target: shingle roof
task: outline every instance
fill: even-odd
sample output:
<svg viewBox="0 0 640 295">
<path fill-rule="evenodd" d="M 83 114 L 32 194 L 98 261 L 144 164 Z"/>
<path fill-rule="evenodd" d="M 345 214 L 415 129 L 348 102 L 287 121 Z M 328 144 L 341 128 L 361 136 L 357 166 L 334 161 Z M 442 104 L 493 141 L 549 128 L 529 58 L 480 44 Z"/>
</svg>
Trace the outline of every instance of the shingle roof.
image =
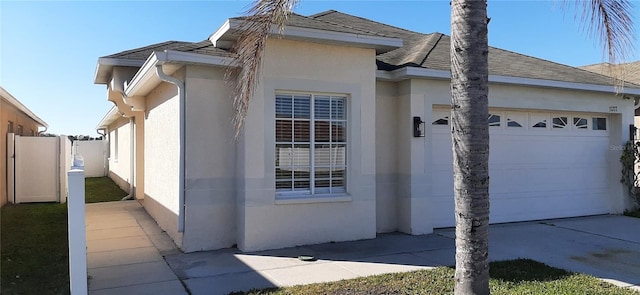
<svg viewBox="0 0 640 295">
<path fill-rule="evenodd" d="M 331 10 L 310 16 L 314 18 L 351 27 L 358 30 L 377 32 L 384 35 L 403 39 L 404 43 L 403 47 L 377 56 L 379 70 L 389 70 L 409 66 L 448 71 L 450 70 L 450 37 L 440 33 L 423 34 L 406 30 L 381 23 Z M 569 66 L 497 48 L 489 47 L 489 71 L 490 75 L 496 75 L 570 82 L 606 85 L 611 85 L 612 81 L 609 77 Z"/>
<path fill-rule="evenodd" d="M 124 51 L 106 56 L 102 58 L 113 58 L 139 60 L 146 60 L 154 51 L 171 50 L 186 52 L 190 52 L 208 55 L 219 56 L 227 56 L 230 54 L 225 50 L 214 47 L 210 40 L 204 40 L 200 42 L 169 41 L 154 44 L 142 47 Z"/>
<path fill-rule="evenodd" d="M 297 14 L 293 13 L 287 18 L 286 25 L 288 26 L 329 31 L 355 34 L 371 36 L 388 37 L 381 32 L 371 31 L 366 31 L 351 27 L 345 24 L 328 22 L 321 19 L 317 19 L 310 16 L 304 16 Z M 230 18 L 233 20 L 246 20 L 251 17 L 237 17 L 235 18 Z"/>
<path fill-rule="evenodd" d="M 403 40 L 403 47 L 377 55 L 378 70 L 392 70 L 407 66 L 446 71 L 450 71 L 450 37 L 444 34 L 438 33 L 425 34 L 404 29 L 332 10 L 308 16 L 293 14 L 288 18 L 287 25 L 298 27 L 371 36 L 398 38 Z M 612 80 L 607 76 L 577 68 L 505 50 L 493 47 L 489 47 L 489 74 L 494 75 L 602 85 L 612 85 Z M 141 60 L 146 60 L 153 51 L 172 50 L 218 56 L 230 56 L 227 50 L 215 47 L 208 39 L 200 42 L 169 41 L 129 50 L 107 56 L 105 58 L 115 58 Z M 636 76 L 640 78 L 640 61 L 632 68 Z M 234 19 L 246 21 L 247 17 L 238 17 Z"/>
<path fill-rule="evenodd" d="M 635 62 L 625 63 L 623 64 L 613 65 L 614 69 L 616 68 L 623 67 L 622 71 L 623 71 L 624 78 L 625 80 L 636 84 L 640 84 L 640 60 Z M 601 74 L 605 75 L 609 75 L 609 65 L 611 64 L 605 63 L 601 63 L 597 64 L 590 65 L 579 67 L 582 69 Z"/>
</svg>

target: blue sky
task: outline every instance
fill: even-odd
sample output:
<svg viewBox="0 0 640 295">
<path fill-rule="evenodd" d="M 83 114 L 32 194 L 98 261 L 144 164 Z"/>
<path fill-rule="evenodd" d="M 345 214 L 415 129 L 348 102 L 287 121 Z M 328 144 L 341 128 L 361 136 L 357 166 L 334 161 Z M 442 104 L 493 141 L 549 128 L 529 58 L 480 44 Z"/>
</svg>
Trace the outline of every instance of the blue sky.
<svg viewBox="0 0 640 295">
<path fill-rule="evenodd" d="M 96 136 L 95 126 L 113 104 L 106 101 L 106 89 L 104 85 L 94 85 L 93 80 L 98 57 L 167 40 L 200 41 L 209 37 L 227 18 L 241 15 L 250 1 L 159 1 L 72 1 L 68 2 L 48 1 L 29 2 L 0 0 L 0 84 L 50 125 L 48 132 L 59 134 Z M 604 62 L 602 48 L 582 30 L 579 23 L 574 20 L 572 11 L 564 12 L 560 9 L 561 1 L 501 1 L 489 0 L 489 44 L 493 46 L 573 66 Z M 296 9 L 297 13 L 306 15 L 332 9 L 424 33 L 437 32 L 449 34 L 450 9 L 448 0 L 440 1 L 334 1 L 302 0 Z M 640 16 L 640 2 L 635 1 L 635 17 Z M 632 59 L 640 59 L 640 54 L 636 53 Z"/>
</svg>

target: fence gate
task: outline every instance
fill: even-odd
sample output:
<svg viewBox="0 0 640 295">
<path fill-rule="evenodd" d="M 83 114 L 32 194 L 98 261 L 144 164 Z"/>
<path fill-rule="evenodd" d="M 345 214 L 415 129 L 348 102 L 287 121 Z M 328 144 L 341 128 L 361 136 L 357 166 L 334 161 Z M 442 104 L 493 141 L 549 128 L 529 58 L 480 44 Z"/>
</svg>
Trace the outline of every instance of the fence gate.
<svg viewBox="0 0 640 295">
<path fill-rule="evenodd" d="M 8 198 L 10 202 L 18 203 L 39 202 L 64 202 L 67 196 L 66 181 L 66 175 L 62 176 L 61 174 L 66 172 L 68 165 L 67 160 L 71 158 L 65 154 L 70 153 L 70 145 L 65 137 L 25 137 L 15 135 L 13 142 L 13 146 L 8 149 L 7 157 L 9 161 L 7 163 L 13 162 L 13 167 L 8 166 L 8 182 L 13 179 L 13 183 L 8 183 L 9 193 Z M 8 143 L 11 144 L 8 136 Z"/>
</svg>

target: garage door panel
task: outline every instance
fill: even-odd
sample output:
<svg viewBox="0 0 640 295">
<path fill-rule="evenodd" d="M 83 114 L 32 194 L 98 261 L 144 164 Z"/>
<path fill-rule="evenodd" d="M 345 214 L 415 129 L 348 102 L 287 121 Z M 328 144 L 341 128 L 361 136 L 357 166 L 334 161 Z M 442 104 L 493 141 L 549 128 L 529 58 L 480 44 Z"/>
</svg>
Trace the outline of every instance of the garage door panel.
<svg viewBox="0 0 640 295">
<path fill-rule="evenodd" d="M 491 222 L 507 222 L 608 213 L 609 167 L 609 136 L 606 130 L 578 129 L 571 126 L 558 130 L 551 128 L 510 128 L 502 121 L 502 127 L 490 127 L 490 155 L 489 164 L 490 174 Z M 453 226 L 455 222 L 453 195 L 453 175 L 451 143 L 449 126 L 432 126 L 431 159 L 432 182 L 431 209 L 432 221 L 435 227 Z M 591 118 L 589 114 L 562 114 L 568 118 L 579 117 Z M 523 114 L 528 111 L 517 112 Z"/>
<path fill-rule="evenodd" d="M 490 219 L 492 223 L 532 220 L 600 214 L 609 208 L 601 201 L 606 195 L 606 190 L 594 191 L 574 191 L 554 192 L 550 191 L 543 194 L 533 194 L 528 196 L 524 194 L 517 198 L 510 195 L 505 196 L 498 194 L 491 196 L 491 210 Z M 590 203 L 590 206 L 578 206 L 576 196 L 580 196 L 579 202 Z"/>
<path fill-rule="evenodd" d="M 498 169 L 490 168 L 490 193 L 515 193 L 519 192 L 565 190 L 606 188 L 608 184 L 607 176 L 604 169 L 589 169 L 588 172 L 584 171 L 580 171 L 574 167 L 565 166 L 556 168 L 538 168 L 514 167 L 511 169 Z"/>
</svg>

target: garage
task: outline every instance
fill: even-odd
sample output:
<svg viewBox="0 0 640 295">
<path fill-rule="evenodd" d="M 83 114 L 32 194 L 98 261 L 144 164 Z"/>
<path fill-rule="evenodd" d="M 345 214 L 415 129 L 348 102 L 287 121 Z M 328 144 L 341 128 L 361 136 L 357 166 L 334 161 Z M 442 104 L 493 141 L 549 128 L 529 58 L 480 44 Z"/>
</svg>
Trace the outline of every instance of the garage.
<svg viewBox="0 0 640 295">
<path fill-rule="evenodd" d="M 608 196 L 610 177 L 608 172 L 609 132 L 609 118 L 607 114 L 511 109 L 490 109 L 489 123 L 490 127 L 490 174 L 491 222 L 496 223 L 610 213 Z M 432 205 L 431 215 L 434 228 L 455 226 L 453 195 L 453 176 L 449 115 L 446 107 L 433 109 L 431 156 L 432 172 Z"/>
</svg>

